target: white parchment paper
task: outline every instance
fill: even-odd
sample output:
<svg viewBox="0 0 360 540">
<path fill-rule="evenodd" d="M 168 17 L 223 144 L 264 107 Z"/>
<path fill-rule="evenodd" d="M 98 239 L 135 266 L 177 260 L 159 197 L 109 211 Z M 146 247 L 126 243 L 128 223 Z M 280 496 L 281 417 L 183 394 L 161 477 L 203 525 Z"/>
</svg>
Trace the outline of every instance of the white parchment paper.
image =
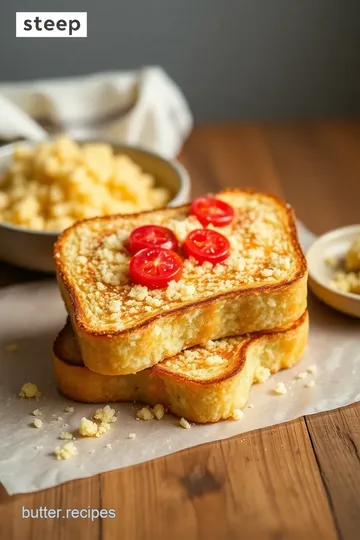
<svg viewBox="0 0 360 540">
<path fill-rule="evenodd" d="M 360 396 L 360 321 L 349 318 L 321 304 L 311 295 L 309 299 L 310 323 L 310 340 L 308 350 L 303 360 L 294 368 L 277 374 L 264 383 L 252 388 L 249 401 L 255 408 L 244 408 L 244 417 L 237 421 L 226 421 L 211 425 L 194 425 L 188 431 L 179 427 L 179 419 L 167 414 L 161 421 L 135 421 L 136 412 L 141 406 L 132 404 L 116 404 L 112 406 L 118 411 L 118 419 L 108 434 L 99 439 L 79 438 L 75 441 L 79 454 L 66 461 L 57 461 L 52 453 L 56 446 L 64 444 L 58 437 L 62 431 L 76 431 L 82 416 L 92 416 L 97 406 L 72 403 L 57 392 L 52 367 L 52 342 L 65 321 L 65 312 L 54 280 L 11 287 L 0 292 L 0 480 L 9 494 L 34 491 L 53 486 L 63 482 L 142 462 L 200 444 L 226 438 L 255 429 L 291 420 L 303 415 L 326 411 L 358 401 Z M 35 382 L 43 394 L 39 401 L 19 399 L 17 395 L 22 385 L 27 381 Z M 304 227 L 299 225 L 300 238 L 306 250 L 314 237 Z M 42 413 L 43 428 L 38 429 L 31 426 L 34 417 L 30 412 L 39 407 Z M 317 374 L 296 381 L 296 374 L 305 371 L 312 363 L 317 365 Z M 289 388 L 286 394 L 277 397 L 272 390 L 280 380 Z M 14 353 L 5 352 L 5 346 L 10 343 L 19 344 L 19 350 Z M 64 412 L 66 405 L 74 405 L 74 413 Z M 128 438 L 129 432 L 137 433 L 135 441 Z M 316 385 L 310 388 L 306 386 L 312 378 Z M 105 447 L 110 442 L 112 449 Z"/>
</svg>

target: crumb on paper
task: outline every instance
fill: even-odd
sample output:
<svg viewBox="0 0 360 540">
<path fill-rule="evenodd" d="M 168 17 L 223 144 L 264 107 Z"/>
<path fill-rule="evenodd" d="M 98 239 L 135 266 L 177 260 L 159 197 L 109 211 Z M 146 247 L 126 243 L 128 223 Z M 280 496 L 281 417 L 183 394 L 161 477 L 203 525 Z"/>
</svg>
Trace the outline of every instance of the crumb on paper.
<svg viewBox="0 0 360 540">
<path fill-rule="evenodd" d="M 112 445 L 113 444 L 109 443 L 107 445 L 106 443 L 106 448 L 111 450 L 112 449 Z"/>
<path fill-rule="evenodd" d="M 36 428 L 41 428 L 43 424 L 42 420 L 38 418 L 35 418 L 33 421 L 33 426 Z"/>
<path fill-rule="evenodd" d="M 254 404 L 251 403 L 247 405 L 247 409 L 248 408 L 252 409 L 255 408 Z"/>
<path fill-rule="evenodd" d="M 42 415 L 42 411 L 41 413 L 40 409 L 36 408 L 38 409 L 34 409 L 32 412 L 33 417 L 34 416 L 38 416 Z"/>
<path fill-rule="evenodd" d="M 154 414 L 147 405 L 146 407 L 141 408 L 137 413 L 137 418 L 140 420 L 148 421 L 149 420 L 153 420 L 154 418 Z"/>
<path fill-rule="evenodd" d="M 129 433 L 128 438 L 133 440 L 136 439 L 136 433 Z"/>
<path fill-rule="evenodd" d="M 89 437 L 100 437 L 102 436 L 111 429 L 111 423 L 115 422 L 117 419 L 115 415 L 115 410 L 107 405 L 101 409 L 97 409 L 93 420 L 85 417 L 81 419 L 79 428 L 79 432 L 82 436 Z"/>
<path fill-rule="evenodd" d="M 263 383 L 270 377 L 271 373 L 269 369 L 265 367 L 261 366 L 260 366 L 256 369 L 254 377 L 254 382 L 261 383 Z"/>
<path fill-rule="evenodd" d="M 70 413 L 74 412 L 74 410 L 75 410 L 73 406 L 69 406 L 65 407 L 64 411 Z"/>
<path fill-rule="evenodd" d="M 29 382 L 26 382 L 22 387 L 19 392 L 18 396 L 25 399 L 29 399 L 34 398 L 38 400 L 41 396 L 41 392 L 38 389 L 37 385 L 33 383 Z"/>
<path fill-rule="evenodd" d="M 111 408 L 108 404 L 104 407 L 96 410 L 96 412 L 94 416 L 94 419 L 103 422 L 108 423 L 112 423 L 116 421 L 117 420 L 116 413 L 115 409 Z"/>
<path fill-rule="evenodd" d="M 307 369 L 308 373 L 315 375 L 317 372 L 317 366 L 314 364 L 310 365 Z"/>
<path fill-rule="evenodd" d="M 73 456 L 77 455 L 77 450 L 75 444 L 72 442 L 68 442 L 62 447 L 56 447 L 54 451 L 54 454 L 57 460 L 66 460 Z"/>
<path fill-rule="evenodd" d="M 35 448 L 36 450 L 40 450 L 43 449 L 43 445 L 36 445 Z"/>
<path fill-rule="evenodd" d="M 242 410 L 240 409 L 234 409 L 234 411 L 232 413 L 232 418 L 235 420 L 239 420 L 243 418 L 244 414 Z"/>
<path fill-rule="evenodd" d="M 316 381 L 312 380 L 310 381 L 305 385 L 307 389 L 308 388 L 313 388 L 315 386 L 315 382 Z"/>
<path fill-rule="evenodd" d="M 18 351 L 20 347 L 19 346 L 18 344 L 13 343 L 5 346 L 5 351 L 9 353 L 14 353 Z"/>
<path fill-rule="evenodd" d="M 161 420 L 163 417 L 165 413 L 165 409 L 163 405 L 161 404 L 156 404 L 153 409 L 153 413 L 158 420 Z"/>
<path fill-rule="evenodd" d="M 64 419 L 60 416 L 58 416 L 57 419 L 58 421 L 62 421 Z"/>
<path fill-rule="evenodd" d="M 183 417 L 180 420 L 179 425 L 184 429 L 190 429 L 191 426 L 189 422 Z"/>
<path fill-rule="evenodd" d="M 296 375 L 296 379 L 300 380 L 306 378 L 308 374 L 307 372 L 301 372 Z"/>
<path fill-rule="evenodd" d="M 67 431 L 62 431 L 60 435 L 60 439 L 65 440 L 75 440 L 75 438 L 72 433 Z"/>
<path fill-rule="evenodd" d="M 284 383 L 283 382 L 279 382 L 276 386 L 274 390 L 274 393 L 278 395 L 282 395 L 286 393 L 287 393 L 287 389 Z"/>
</svg>

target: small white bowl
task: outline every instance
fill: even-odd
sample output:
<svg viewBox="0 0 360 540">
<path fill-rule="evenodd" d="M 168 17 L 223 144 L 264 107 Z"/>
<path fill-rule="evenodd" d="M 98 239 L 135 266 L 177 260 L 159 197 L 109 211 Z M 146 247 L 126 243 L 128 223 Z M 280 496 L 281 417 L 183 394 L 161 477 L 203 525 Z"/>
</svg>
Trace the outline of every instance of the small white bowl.
<svg viewBox="0 0 360 540">
<path fill-rule="evenodd" d="M 352 316 L 360 318 L 360 295 L 349 293 L 345 293 L 335 290 L 329 285 L 332 278 L 333 270 L 326 262 L 327 258 L 343 259 L 351 244 L 360 234 L 360 225 L 352 225 L 332 231 L 318 238 L 312 245 L 307 253 L 307 257 L 309 272 L 309 286 L 318 298 L 332 307 L 342 312 Z"/>
<path fill-rule="evenodd" d="M 54 268 L 52 251 L 54 243 L 61 231 L 36 231 L 0 221 L 0 260 L 29 269 L 45 272 L 53 272 Z M 172 197 L 168 206 L 177 206 L 188 202 L 190 195 L 190 179 L 186 170 L 179 162 L 167 160 L 152 152 L 135 147 L 113 144 L 109 141 L 101 141 L 111 144 L 115 153 L 127 155 L 145 171 L 156 179 L 156 185 L 167 188 L 170 192 Z M 0 148 L 0 175 L 10 165 L 16 144 L 10 144 Z M 22 146 L 33 147 L 37 143 L 21 142 Z M 78 142 L 88 142 L 84 140 Z"/>
</svg>

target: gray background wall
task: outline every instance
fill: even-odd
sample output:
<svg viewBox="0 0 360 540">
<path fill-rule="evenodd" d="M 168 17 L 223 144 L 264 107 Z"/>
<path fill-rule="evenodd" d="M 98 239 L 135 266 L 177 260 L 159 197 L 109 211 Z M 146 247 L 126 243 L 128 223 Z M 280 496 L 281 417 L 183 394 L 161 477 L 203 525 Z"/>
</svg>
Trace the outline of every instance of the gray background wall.
<svg viewBox="0 0 360 540">
<path fill-rule="evenodd" d="M 271 118 L 280 117 L 324 115 L 351 115 L 360 114 L 360 0 L 55 0 L 1 0 L 0 31 L 0 80 L 5 81 L 88 73 L 102 70 L 127 69 L 149 64 L 161 64 L 182 87 L 198 120 Z M 88 39 L 15 39 L 15 11 L 88 11 Z"/>
</svg>

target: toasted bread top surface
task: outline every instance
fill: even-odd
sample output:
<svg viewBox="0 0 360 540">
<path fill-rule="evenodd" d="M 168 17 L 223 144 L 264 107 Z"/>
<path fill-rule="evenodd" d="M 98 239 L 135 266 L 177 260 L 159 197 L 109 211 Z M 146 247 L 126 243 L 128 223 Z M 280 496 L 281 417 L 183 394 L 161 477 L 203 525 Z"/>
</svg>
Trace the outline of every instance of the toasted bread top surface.
<svg viewBox="0 0 360 540">
<path fill-rule="evenodd" d="M 172 281 L 166 289 L 152 290 L 132 283 L 129 276 L 129 262 L 131 256 L 127 248 L 128 237 L 134 228 L 146 224 L 160 224 L 172 229 L 181 245 L 189 231 L 202 227 L 194 216 L 189 216 L 189 205 L 138 214 L 89 219 L 79 223 L 68 229 L 60 236 L 55 246 L 54 253 L 58 275 L 69 293 L 77 320 L 91 332 L 118 332 L 138 325 L 162 313 L 236 291 L 247 291 L 251 289 L 277 288 L 293 282 L 306 273 L 306 262 L 298 243 L 292 210 L 286 204 L 272 196 L 252 191 L 233 189 L 215 195 L 234 207 L 236 216 L 231 228 L 217 229 L 228 237 L 231 247 L 230 257 L 222 263 L 213 266 L 209 263 L 199 264 L 193 259 L 184 259 L 183 277 L 177 282 Z"/>
</svg>

